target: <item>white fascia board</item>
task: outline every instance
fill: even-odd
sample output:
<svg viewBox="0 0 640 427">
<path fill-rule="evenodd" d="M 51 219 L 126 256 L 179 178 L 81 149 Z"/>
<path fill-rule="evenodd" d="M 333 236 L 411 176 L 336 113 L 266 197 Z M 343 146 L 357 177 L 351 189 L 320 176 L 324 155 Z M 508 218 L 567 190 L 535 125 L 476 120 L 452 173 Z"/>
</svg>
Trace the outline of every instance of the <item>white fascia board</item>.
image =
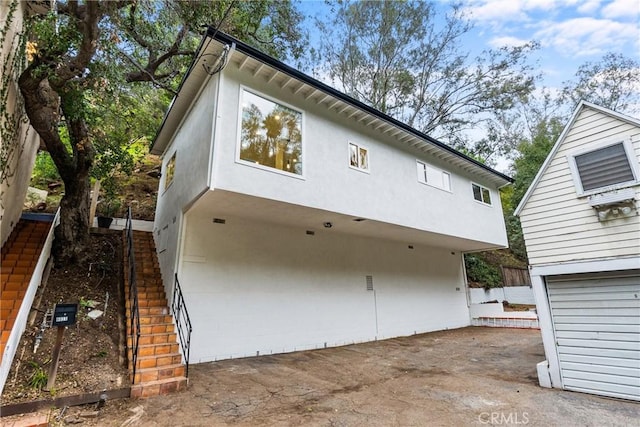
<svg viewBox="0 0 640 427">
<path fill-rule="evenodd" d="M 542 176 L 545 172 L 556 153 L 566 137 L 567 134 L 572 127 L 576 119 L 584 107 L 587 107 L 638 127 L 640 127 L 640 120 L 583 100 L 579 103 L 574 112 L 546 159 L 514 212 L 514 215 L 519 216 L 535 188 L 536 188 Z"/>
<path fill-rule="evenodd" d="M 640 257 L 629 257 L 627 258 L 618 258 L 598 259 L 585 261 L 535 266 L 530 266 L 530 272 L 531 276 L 545 276 L 571 274 L 599 272 L 609 271 L 630 270 L 640 269 Z"/>
</svg>

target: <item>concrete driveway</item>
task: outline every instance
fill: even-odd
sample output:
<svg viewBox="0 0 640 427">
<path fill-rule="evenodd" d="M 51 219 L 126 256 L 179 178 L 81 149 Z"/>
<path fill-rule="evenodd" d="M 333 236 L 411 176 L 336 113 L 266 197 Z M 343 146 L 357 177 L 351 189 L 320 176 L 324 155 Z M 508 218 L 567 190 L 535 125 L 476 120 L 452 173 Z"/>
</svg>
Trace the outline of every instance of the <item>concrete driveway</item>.
<svg viewBox="0 0 640 427">
<path fill-rule="evenodd" d="M 608 399 L 586 394 L 539 388 L 534 366 L 544 358 L 540 332 L 535 330 L 470 327 L 465 328 L 337 348 L 194 365 L 190 366 L 190 387 L 186 392 L 142 400 L 109 402 L 97 419 L 83 423 L 99 425 L 214 426 L 218 425 L 337 426 L 454 426 L 479 425 L 581 426 L 639 426 L 640 405 L 631 402 Z"/>
</svg>

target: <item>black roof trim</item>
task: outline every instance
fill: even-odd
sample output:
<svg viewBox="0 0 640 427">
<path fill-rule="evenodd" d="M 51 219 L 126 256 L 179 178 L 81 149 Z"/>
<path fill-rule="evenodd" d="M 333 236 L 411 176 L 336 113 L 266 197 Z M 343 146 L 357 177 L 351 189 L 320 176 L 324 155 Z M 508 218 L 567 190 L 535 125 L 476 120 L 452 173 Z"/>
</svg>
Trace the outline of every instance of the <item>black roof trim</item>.
<svg viewBox="0 0 640 427">
<path fill-rule="evenodd" d="M 464 159 L 509 182 L 513 183 L 514 179 L 474 159 L 398 120 L 367 105 L 306 74 L 303 73 L 243 42 L 229 35 L 219 31 L 209 26 L 207 30 L 206 36 L 223 43 L 235 46 L 237 50 L 276 69 L 281 72 L 301 81 L 317 89 L 325 92 L 353 106 L 392 124 L 449 152 Z"/>
</svg>

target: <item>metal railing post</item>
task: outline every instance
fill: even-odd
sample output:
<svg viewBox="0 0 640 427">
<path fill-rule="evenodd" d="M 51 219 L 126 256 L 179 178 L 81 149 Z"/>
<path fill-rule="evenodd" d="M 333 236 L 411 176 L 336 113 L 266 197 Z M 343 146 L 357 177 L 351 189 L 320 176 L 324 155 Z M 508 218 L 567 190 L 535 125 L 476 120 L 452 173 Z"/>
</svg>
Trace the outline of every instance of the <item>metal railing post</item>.
<svg viewBox="0 0 640 427">
<path fill-rule="evenodd" d="M 185 359 L 185 377 L 188 377 L 190 350 L 190 343 L 192 327 L 189 315 L 185 303 L 184 298 L 178 278 L 177 274 L 175 274 L 175 278 L 173 296 L 171 308 L 176 322 L 176 327 L 183 355 Z"/>
<path fill-rule="evenodd" d="M 129 206 L 127 214 L 126 227 L 125 229 L 127 245 L 128 277 L 128 281 L 129 287 L 128 291 L 130 306 L 129 312 L 130 324 L 131 347 L 132 355 L 132 384 L 134 384 L 136 375 L 139 344 L 140 332 L 140 318 L 138 300 L 137 282 L 133 239 L 132 220 L 131 209 Z"/>
</svg>

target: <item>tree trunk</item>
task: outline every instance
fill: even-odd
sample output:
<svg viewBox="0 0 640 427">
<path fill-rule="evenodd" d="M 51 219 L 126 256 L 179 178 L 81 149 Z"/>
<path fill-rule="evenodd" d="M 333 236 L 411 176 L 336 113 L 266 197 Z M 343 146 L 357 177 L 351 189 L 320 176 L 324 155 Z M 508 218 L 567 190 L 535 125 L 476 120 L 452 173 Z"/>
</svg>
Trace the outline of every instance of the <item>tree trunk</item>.
<svg viewBox="0 0 640 427">
<path fill-rule="evenodd" d="M 65 146 L 59 134 L 59 110 L 65 111 L 73 102 L 68 100 L 62 103 L 59 95 L 50 85 L 47 79 L 35 77 L 32 73 L 33 63 L 21 76 L 19 80 L 21 92 L 25 101 L 25 109 L 31 124 L 41 137 L 65 185 L 65 191 L 60 203 L 61 211 L 61 221 L 56 230 L 53 252 L 57 265 L 82 261 L 89 238 L 89 172 L 93 163 L 95 152 L 89 136 L 87 126 L 82 117 L 67 115 L 66 123 L 71 145 L 71 153 Z"/>
<path fill-rule="evenodd" d="M 56 263 L 75 263 L 82 260 L 89 238 L 89 192 L 90 184 L 88 174 L 83 177 L 77 177 L 77 179 L 70 182 L 65 181 L 65 193 L 60 203 L 61 215 L 61 221 L 55 232 L 55 238 L 53 247 Z"/>
</svg>

